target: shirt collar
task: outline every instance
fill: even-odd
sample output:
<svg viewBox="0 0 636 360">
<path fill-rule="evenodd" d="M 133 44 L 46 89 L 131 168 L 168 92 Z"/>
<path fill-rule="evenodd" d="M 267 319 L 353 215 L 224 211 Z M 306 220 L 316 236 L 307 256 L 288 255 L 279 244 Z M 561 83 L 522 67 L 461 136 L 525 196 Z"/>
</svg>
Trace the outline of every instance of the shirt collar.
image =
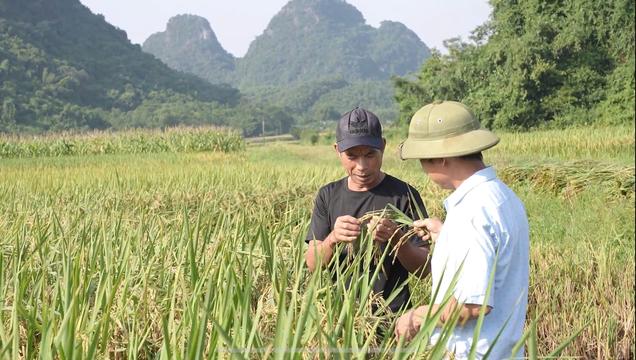
<svg viewBox="0 0 636 360">
<path fill-rule="evenodd" d="M 444 204 L 447 212 L 461 202 L 466 195 L 473 189 L 479 185 L 485 182 L 492 180 L 496 178 L 496 173 L 494 169 L 490 166 L 476 172 L 467 179 L 461 183 L 459 187 L 455 189 L 453 193 L 445 199 Z"/>
</svg>

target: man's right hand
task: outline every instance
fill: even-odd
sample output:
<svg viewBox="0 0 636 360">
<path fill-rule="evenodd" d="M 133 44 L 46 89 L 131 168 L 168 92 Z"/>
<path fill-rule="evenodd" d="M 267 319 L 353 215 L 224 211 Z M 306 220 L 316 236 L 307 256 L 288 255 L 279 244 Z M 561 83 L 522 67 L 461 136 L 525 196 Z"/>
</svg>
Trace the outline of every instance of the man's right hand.
<svg viewBox="0 0 636 360">
<path fill-rule="evenodd" d="M 399 317 L 396 323 L 394 332 L 396 339 L 404 338 L 406 342 L 408 342 L 415 337 L 420 329 L 421 325 L 421 319 L 418 313 L 419 308 L 417 309 L 413 309 L 405 313 Z"/>
<path fill-rule="evenodd" d="M 414 229 L 417 235 L 421 237 L 424 241 L 429 239 L 433 242 L 436 241 L 442 229 L 443 225 L 442 221 L 437 218 L 429 218 L 421 220 L 416 220 L 413 224 Z"/>
<path fill-rule="evenodd" d="M 316 268 L 329 263 L 333 255 L 333 249 L 337 243 L 349 243 L 356 239 L 360 234 L 361 228 L 361 224 L 356 218 L 346 215 L 348 216 L 341 216 L 337 218 L 332 231 L 323 241 L 317 240 L 310 241 L 308 249 L 305 256 L 306 262 L 309 269 L 312 273 Z M 321 258 L 321 264 L 316 260 Z"/>
<path fill-rule="evenodd" d="M 329 235 L 331 243 L 335 244 L 343 242 L 348 243 L 353 241 L 360 235 L 361 231 L 361 225 L 360 221 L 356 218 L 348 215 L 344 215 L 337 218 L 334 225 L 334 228 L 330 235 Z"/>
</svg>

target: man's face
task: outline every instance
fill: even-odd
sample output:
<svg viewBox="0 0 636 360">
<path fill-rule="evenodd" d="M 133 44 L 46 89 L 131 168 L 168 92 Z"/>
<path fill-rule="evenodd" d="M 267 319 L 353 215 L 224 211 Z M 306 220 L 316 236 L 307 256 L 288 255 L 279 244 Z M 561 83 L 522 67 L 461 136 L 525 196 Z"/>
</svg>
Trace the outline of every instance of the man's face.
<svg viewBox="0 0 636 360">
<path fill-rule="evenodd" d="M 453 189 L 453 185 L 450 178 L 447 174 L 448 170 L 443 159 L 421 159 L 420 163 L 424 171 L 433 182 L 444 189 Z"/>
<path fill-rule="evenodd" d="M 346 169 L 351 181 L 356 185 L 363 187 L 371 187 L 376 185 L 380 182 L 382 174 L 381 169 L 383 155 L 383 151 L 369 146 L 355 146 L 339 154 L 342 166 Z"/>
</svg>

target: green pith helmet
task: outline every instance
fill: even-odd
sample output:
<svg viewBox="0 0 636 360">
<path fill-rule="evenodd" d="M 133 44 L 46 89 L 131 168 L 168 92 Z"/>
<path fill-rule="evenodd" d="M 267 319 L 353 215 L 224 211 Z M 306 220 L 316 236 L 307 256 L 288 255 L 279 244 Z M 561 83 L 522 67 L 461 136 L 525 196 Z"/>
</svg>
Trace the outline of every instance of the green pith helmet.
<svg viewBox="0 0 636 360">
<path fill-rule="evenodd" d="M 408 137 L 400 146 L 400 156 L 402 160 L 409 159 L 426 159 L 456 157 L 475 153 L 493 147 L 499 142 L 499 138 L 488 130 L 481 128 L 479 122 L 469 108 L 459 102 L 451 101 L 437 101 L 423 107 L 415 113 L 410 122 Z"/>
</svg>

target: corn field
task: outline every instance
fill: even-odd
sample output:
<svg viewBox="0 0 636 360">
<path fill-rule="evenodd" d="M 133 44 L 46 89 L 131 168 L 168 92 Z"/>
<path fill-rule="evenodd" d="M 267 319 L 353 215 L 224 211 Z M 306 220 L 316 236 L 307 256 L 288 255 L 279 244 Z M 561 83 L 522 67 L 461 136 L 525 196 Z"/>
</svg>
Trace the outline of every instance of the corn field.
<svg viewBox="0 0 636 360">
<path fill-rule="evenodd" d="M 83 134 L 62 134 L 42 136 L 32 136 L 22 137 L 10 136 L 0 137 L 0 158 L 50 157 L 76 155 L 125 154 L 157 153 L 168 152 L 175 153 L 190 152 L 213 151 L 229 152 L 241 150 L 244 146 L 241 136 L 238 132 L 229 129 L 215 128 L 168 128 L 164 131 L 154 130 L 133 130 L 117 133 L 96 132 Z"/>
<path fill-rule="evenodd" d="M 77 152 L 70 156 L 44 151 L 0 159 L 0 358 L 121 359 L 227 359 L 348 358 L 396 359 L 443 358 L 444 348 L 427 345 L 426 338 L 437 318 L 432 313 L 415 341 L 408 344 L 397 343 L 392 334 L 396 316 L 385 311 L 382 299 L 370 294 L 370 277 L 357 266 L 339 270 L 341 279 L 355 279 L 349 289 L 325 271 L 310 273 L 304 265 L 305 238 L 314 196 L 321 185 L 344 176 L 331 147 L 290 144 L 275 144 L 244 148 L 240 139 L 235 151 L 183 147 L 178 151 L 164 151 L 160 145 L 149 151 Z M 621 359 L 634 359 L 634 166 L 587 153 L 579 156 L 567 150 L 536 158 L 532 165 L 524 160 L 524 149 L 484 154 L 526 204 L 531 226 L 531 278 L 526 338 L 522 339 L 529 358 L 553 355 Z M 443 217 L 442 199 L 449 194 L 432 185 L 414 162 L 400 162 L 394 155 L 395 142 L 389 141 L 384 170 L 411 183 L 419 190 L 431 215 Z M 431 300 L 429 279 L 410 278 L 413 304 L 425 304 Z M 619 158 L 633 158 L 633 141 L 614 151 Z M 356 260 L 360 264 L 370 261 L 371 251 L 367 247 Z M 131 138 L 155 139 L 160 133 L 148 132 Z M 110 136 L 81 139 L 96 145 Z M 121 138 L 121 150 L 139 145 Z M 574 137 L 560 142 L 565 146 L 578 140 Z M 20 140 L 21 148 L 32 143 Z"/>
</svg>

